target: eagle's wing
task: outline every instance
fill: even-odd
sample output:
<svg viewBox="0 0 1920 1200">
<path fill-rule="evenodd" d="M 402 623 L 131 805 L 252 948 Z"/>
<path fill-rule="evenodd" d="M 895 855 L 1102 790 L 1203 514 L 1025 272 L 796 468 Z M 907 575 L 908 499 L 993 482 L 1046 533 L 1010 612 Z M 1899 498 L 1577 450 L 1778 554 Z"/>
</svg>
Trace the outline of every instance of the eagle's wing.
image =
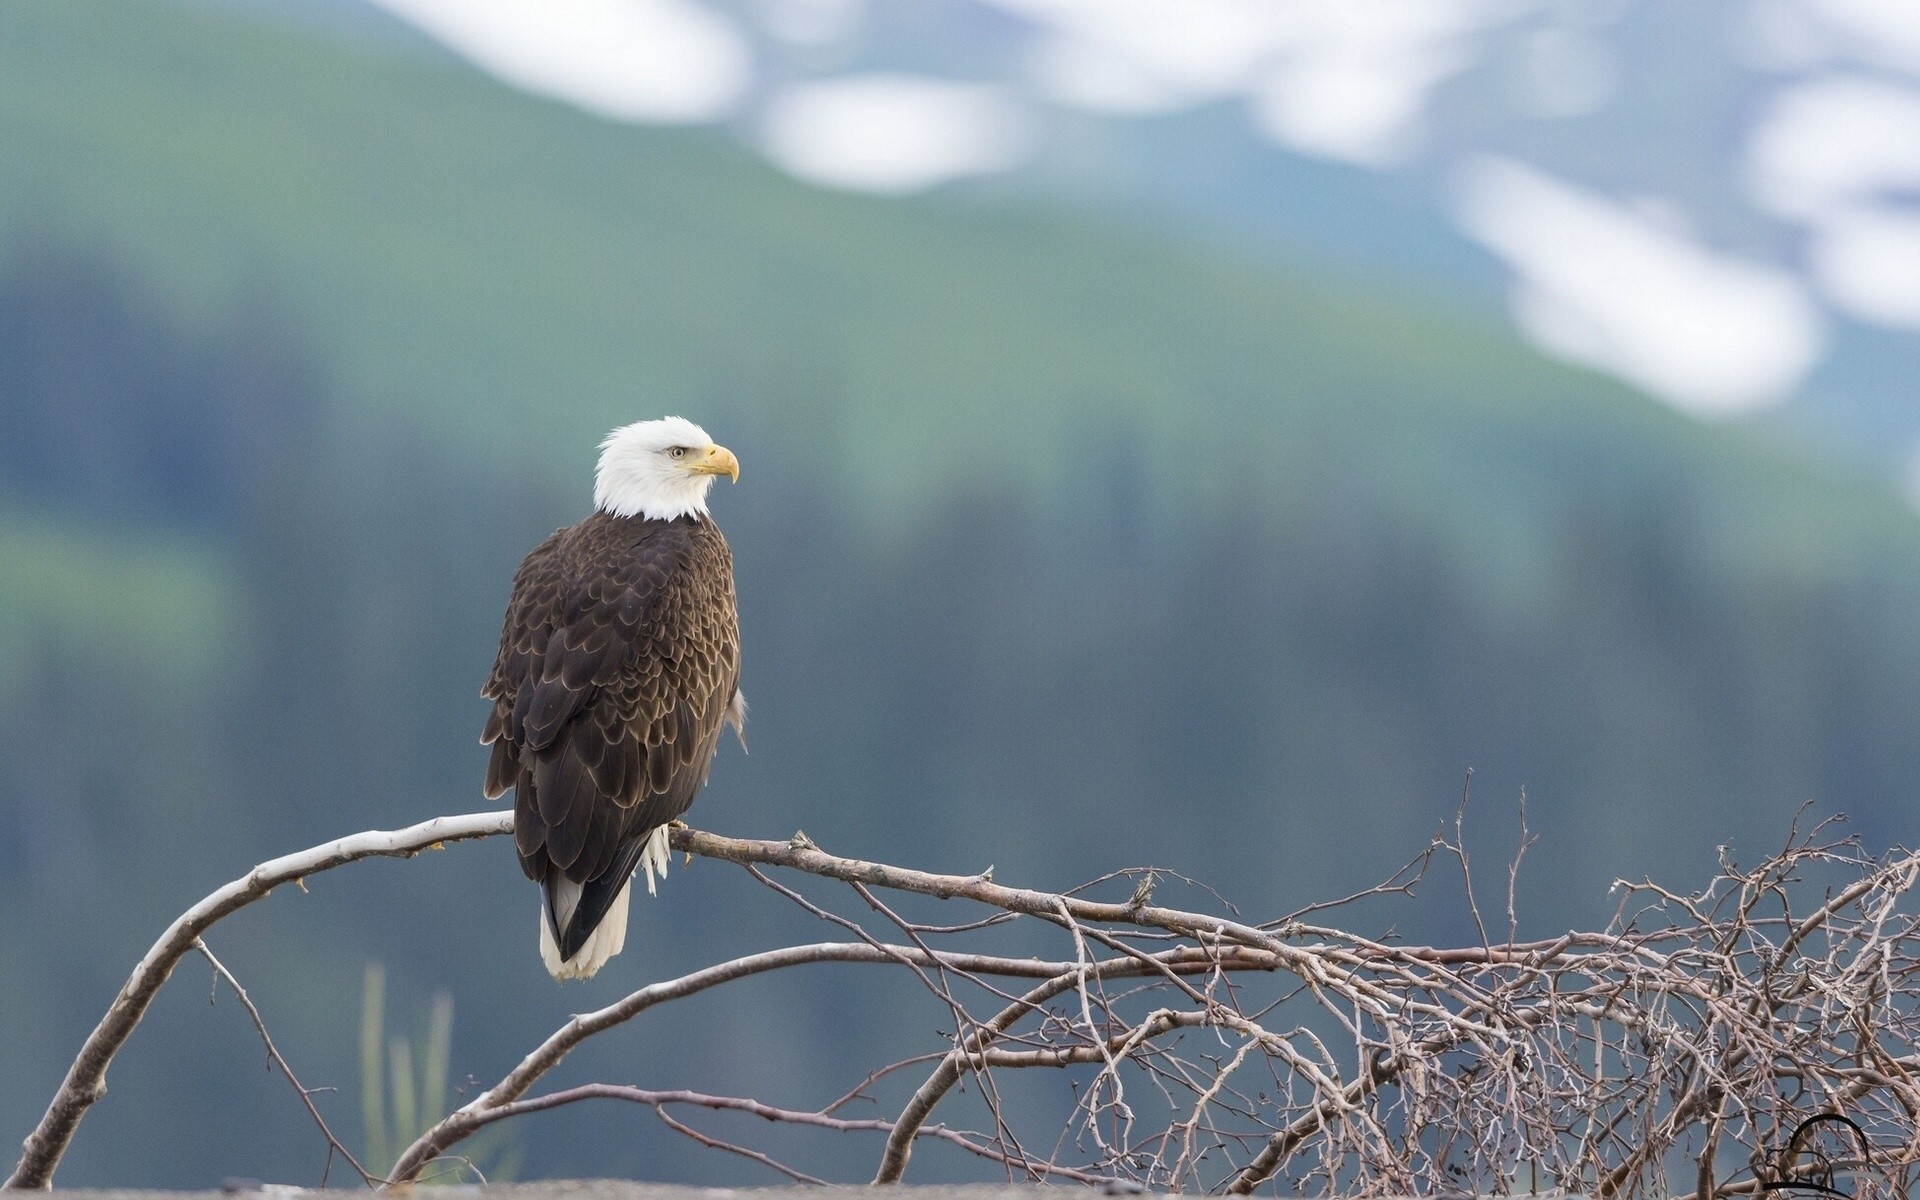
<svg viewBox="0 0 1920 1200">
<path fill-rule="evenodd" d="M 571 538 L 565 530 L 530 553 L 516 576 L 495 669 L 483 693 L 496 701 L 481 740 L 494 746 L 485 787 L 490 798 L 515 788 L 516 847 L 525 873 L 546 886 L 550 917 L 563 960 L 572 957 L 626 885 L 650 831 L 684 813 L 706 780 L 724 716 L 737 690 L 739 656 L 729 563 L 724 541 L 710 525 L 687 531 L 602 520 Z M 583 886 L 578 900 L 556 912 L 555 899 L 561 877 Z"/>
</svg>

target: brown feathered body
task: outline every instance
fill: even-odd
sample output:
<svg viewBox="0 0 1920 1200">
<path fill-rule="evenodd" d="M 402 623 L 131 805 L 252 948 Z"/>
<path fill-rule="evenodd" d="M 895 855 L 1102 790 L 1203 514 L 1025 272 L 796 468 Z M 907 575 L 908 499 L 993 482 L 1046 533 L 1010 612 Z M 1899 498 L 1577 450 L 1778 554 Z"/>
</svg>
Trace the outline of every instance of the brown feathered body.
<svg viewBox="0 0 1920 1200">
<path fill-rule="evenodd" d="M 568 972 L 549 962 L 556 975 L 589 975 L 624 942 L 627 888 L 654 832 L 686 811 L 707 779 L 725 720 L 739 720 L 740 649 L 731 557 L 724 535 L 705 513 L 665 521 L 597 512 L 578 524 L 555 532 L 526 557 L 515 576 L 495 665 L 482 694 L 495 702 L 481 740 L 493 747 L 485 787 L 489 799 L 514 789 L 516 849 L 524 872 L 543 887 L 544 954 L 549 936 Z M 591 947 L 586 944 L 611 911 L 620 924 Z M 655 838 L 661 866 L 665 843 Z"/>
</svg>

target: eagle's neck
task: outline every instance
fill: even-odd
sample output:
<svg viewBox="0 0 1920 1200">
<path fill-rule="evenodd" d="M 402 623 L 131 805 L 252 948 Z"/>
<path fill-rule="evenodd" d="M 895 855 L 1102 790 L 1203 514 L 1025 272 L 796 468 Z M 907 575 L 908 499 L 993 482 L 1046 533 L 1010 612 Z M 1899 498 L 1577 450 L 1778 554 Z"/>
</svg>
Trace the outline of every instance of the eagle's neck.
<svg viewBox="0 0 1920 1200">
<path fill-rule="evenodd" d="M 671 466 L 668 474 L 645 468 L 622 470 L 618 465 L 603 462 L 596 481 L 595 507 L 616 517 L 642 517 L 653 520 L 671 520 L 682 517 L 707 516 L 707 494 L 714 480 L 711 475 L 694 476 Z"/>
</svg>

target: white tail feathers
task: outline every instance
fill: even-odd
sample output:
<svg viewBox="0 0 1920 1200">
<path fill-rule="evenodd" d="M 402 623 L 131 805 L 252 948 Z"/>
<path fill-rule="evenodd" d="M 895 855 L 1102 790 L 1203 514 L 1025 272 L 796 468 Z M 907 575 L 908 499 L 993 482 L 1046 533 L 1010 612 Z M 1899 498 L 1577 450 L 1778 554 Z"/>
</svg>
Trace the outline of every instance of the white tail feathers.
<svg viewBox="0 0 1920 1200">
<path fill-rule="evenodd" d="M 544 899 L 539 916 L 539 942 L 542 961 L 551 975 L 561 980 L 590 978 L 624 947 L 633 882 L 630 877 L 605 915 L 572 958 L 563 961 L 546 914 Z M 670 829 L 662 825 L 653 830 L 641 852 L 638 869 L 645 872 L 648 894 L 656 895 L 656 876 L 664 878 L 669 857 Z M 563 879 L 558 882 L 554 895 L 556 923 L 564 926 L 571 917 L 583 891 L 582 885 Z"/>
<path fill-rule="evenodd" d="M 563 961 L 544 909 L 539 914 L 540 950 L 542 960 L 552 977 L 562 980 L 590 978 L 624 946 L 629 913 L 629 903 L 632 887 L 630 879 L 598 925 L 571 959 Z"/>
</svg>

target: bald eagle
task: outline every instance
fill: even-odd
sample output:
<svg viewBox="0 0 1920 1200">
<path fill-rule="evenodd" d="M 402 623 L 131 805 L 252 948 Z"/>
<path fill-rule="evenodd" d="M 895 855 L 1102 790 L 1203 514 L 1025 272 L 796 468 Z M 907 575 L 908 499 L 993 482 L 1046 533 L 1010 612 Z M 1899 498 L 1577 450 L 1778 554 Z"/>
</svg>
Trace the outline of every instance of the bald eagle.
<svg viewBox="0 0 1920 1200">
<path fill-rule="evenodd" d="M 668 860 L 669 824 L 686 811 L 707 779 L 724 723 L 731 722 L 745 745 L 736 603 L 729 546 L 707 511 L 706 496 L 717 475 L 738 481 L 738 460 L 689 420 L 672 417 L 616 428 L 600 446 L 593 513 L 578 524 L 558 530 L 529 553 L 514 576 L 495 665 L 481 694 L 494 702 L 480 741 L 492 749 L 484 790 L 490 800 L 514 789 L 516 847 L 522 870 L 542 888 L 539 934 L 542 961 L 557 979 L 592 977 L 624 944 L 633 874 L 644 868 L 650 895 Z"/>
</svg>

